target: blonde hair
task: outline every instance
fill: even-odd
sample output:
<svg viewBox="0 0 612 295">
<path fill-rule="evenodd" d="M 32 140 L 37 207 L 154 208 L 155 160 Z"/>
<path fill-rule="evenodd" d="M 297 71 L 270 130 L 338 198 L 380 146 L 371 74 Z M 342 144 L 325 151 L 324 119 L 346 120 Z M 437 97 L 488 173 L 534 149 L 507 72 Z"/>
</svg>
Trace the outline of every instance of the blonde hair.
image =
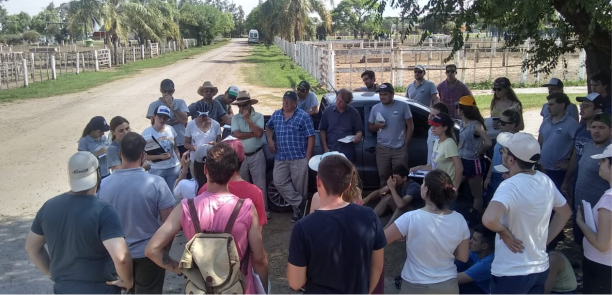
<svg viewBox="0 0 612 295">
<path fill-rule="evenodd" d="M 360 180 L 358 172 L 355 166 L 356 165 L 351 165 L 352 169 L 351 170 L 351 180 L 350 185 L 347 191 L 342 195 L 342 199 L 346 202 L 351 203 L 355 203 L 359 200 L 361 199 L 362 190 L 360 188 Z"/>
</svg>

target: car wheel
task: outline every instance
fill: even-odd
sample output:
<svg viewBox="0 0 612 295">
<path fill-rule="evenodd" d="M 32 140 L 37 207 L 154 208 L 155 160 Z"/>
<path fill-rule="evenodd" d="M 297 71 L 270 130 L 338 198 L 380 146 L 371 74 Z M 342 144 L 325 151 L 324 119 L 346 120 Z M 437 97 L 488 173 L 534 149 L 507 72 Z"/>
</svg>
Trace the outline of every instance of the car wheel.
<svg viewBox="0 0 612 295">
<path fill-rule="evenodd" d="M 288 204 L 276 188 L 272 180 L 273 180 L 272 171 L 267 172 L 267 195 L 268 207 L 271 211 L 279 213 L 292 211 L 292 207 Z"/>
</svg>

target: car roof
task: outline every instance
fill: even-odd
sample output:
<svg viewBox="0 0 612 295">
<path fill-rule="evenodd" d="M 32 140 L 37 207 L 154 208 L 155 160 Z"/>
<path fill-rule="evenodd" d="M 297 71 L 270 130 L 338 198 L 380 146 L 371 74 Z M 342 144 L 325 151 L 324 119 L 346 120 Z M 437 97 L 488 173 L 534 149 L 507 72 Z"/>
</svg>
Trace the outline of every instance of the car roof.
<svg viewBox="0 0 612 295">
<path fill-rule="evenodd" d="M 360 105 L 366 102 L 380 102 L 379 94 L 376 92 L 361 92 L 355 91 L 357 92 L 352 92 L 353 96 L 353 100 L 352 105 L 358 104 Z M 429 108 L 415 100 L 411 99 L 395 94 L 394 96 L 394 100 L 398 100 L 407 103 L 413 107 L 417 107 L 421 109 L 426 112 L 429 112 Z M 324 96 L 330 104 L 335 101 L 336 94 L 335 92 L 331 92 L 324 95 Z"/>
</svg>

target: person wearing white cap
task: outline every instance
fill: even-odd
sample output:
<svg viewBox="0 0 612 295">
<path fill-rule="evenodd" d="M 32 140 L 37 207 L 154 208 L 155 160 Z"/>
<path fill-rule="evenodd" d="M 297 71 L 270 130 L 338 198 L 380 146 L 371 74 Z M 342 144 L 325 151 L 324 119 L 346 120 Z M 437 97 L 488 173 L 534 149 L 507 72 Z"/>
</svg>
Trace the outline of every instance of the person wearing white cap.
<svg viewBox="0 0 612 295">
<path fill-rule="evenodd" d="M 521 132 L 514 134 L 503 132 L 498 135 L 497 140 L 501 147 L 502 159 L 502 165 L 507 168 L 510 177 L 501 183 L 494 195 L 482 218 L 483 224 L 491 230 L 498 233 L 495 248 L 495 256 L 492 266 L 491 294 L 505 293 L 543 293 L 548 275 L 549 262 L 546 247 L 563 229 L 572 214 L 571 210 L 564 197 L 555 186 L 553 182 L 543 173 L 533 169 L 540 158 L 540 147 L 537 140 L 532 135 Z M 553 209 L 556 214 L 550 219 Z"/>
<path fill-rule="evenodd" d="M 42 272 L 53 279 L 53 291 L 58 294 L 77 293 L 121 293 L 122 288 L 128 290 L 133 286 L 132 261 L 119 218 L 113 206 L 101 200 L 95 196 L 101 178 L 97 157 L 89 152 L 82 151 L 72 155 L 68 163 L 68 171 L 70 191 L 49 199 L 39 210 L 33 222 L 25 244 L 25 249 L 34 265 Z"/>
<path fill-rule="evenodd" d="M 160 221 L 164 222 L 173 210 L 174 202 L 174 196 L 163 178 L 146 172 L 141 166 L 145 156 L 145 150 L 146 141 L 142 136 L 136 133 L 131 132 L 122 137 L 120 149 L 120 154 L 122 161 L 121 168 L 105 179 L 97 195 L 99 199 L 109 203 L 116 209 L 122 224 L 133 261 L 134 285 L 135 294 L 161 294 L 163 290 L 165 270 L 157 265 L 144 255 L 146 244 L 160 227 Z"/>
<path fill-rule="evenodd" d="M 560 79 L 556 78 L 552 78 L 545 84 L 541 87 L 548 87 L 548 94 L 550 95 L 554 93 L 564 93 L 563 87 L 564 87 L 563 83 Z M 572 117 L 577 121 L 579 120 L 579 114 L 577 106 L 574 104 L 569 104 L 565 112 Z M 543 104 L 540 114 L 544 120 L 550 115 L 548 108 L 548 104 L 547 102 Z"/>
<path fill-rule="evenodd" d="M 166 182 L 171 191 L 180 173 L 179 151 L 176 140 L 178 137 L 176 131 L 169 125 L 164 124 L 170 119 L 170 110 L 163 105 L 158 107 L 154 113 L 154 124 L 143 131 L 142 136 L 149 143 L 146 145 L 156 144 L 163 149 L 164 153 L 147 154 L 144 159 L 152 162 L 149 172 L 155 175 L 161 176 Z"/>
<path fill-rule="evenodd" d="M 599 176 L 604 180 L 608 181 L 610 189 L 607 190 L 592 209 L 592 212 L 581 212 L 590 208 L 582 206 L 578 208 L 576 222 L 584 234 L 583 243 L 584 252 L 583 267 L 583 290 L 584 294 L 608 294 L 612 293 L 611 281 L 612 273 L 612 182 L 612 145 L 609 145 L 601 154 L 593 155 L 590 157 L 599 161 Z"/>
<path fill-rule="evenodd" d="M 426 70 L 425 66 L 421 65 L 417 65 L 414 69 L 414 75 L 415 81 L 409 84 L 406 90 L 405 97 L 415 100 L 424 105 L 428 107 L 440 101 L 440 98 L 438 94 L 438 90 L 435 84 L 430 81 L 425 79 Z"/>
</svg>

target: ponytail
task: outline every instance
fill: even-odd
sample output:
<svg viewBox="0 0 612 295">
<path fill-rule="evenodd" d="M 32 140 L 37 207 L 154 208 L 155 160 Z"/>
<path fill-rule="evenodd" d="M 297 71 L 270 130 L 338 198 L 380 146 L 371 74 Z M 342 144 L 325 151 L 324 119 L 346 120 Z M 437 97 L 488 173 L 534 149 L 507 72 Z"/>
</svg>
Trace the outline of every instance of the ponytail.
<svg viewBox="0 0 612 295">
<path fill-rule="evenodd" d="M 89 135 L 93 130 L 91 128 L 89 122 L 85 127 L 82 134 L 81 139 Z"/>
<path fill-rule="evenodd" d="M 356 169 L 354 165 L 352 165 L 351 174 L 351 180 L 350 185 L 347 191 L 343 194 L 342 193 L 342 198 L 345 202 L 350 203 L 356 203 L 359 198 L 360 198 L 362 191 L 360 188 L 360 180 L 357 169 Z"/>
<path fill-rule="evenodd" d="M 438 169 L 430 171 L 425 177 L 424 180 L 425 185 L 428 189 L 428 196 L 430 201 L 435 204 L 436 207 L 441 210 L 445 209 L 455 200 L 456 196 L 456 192 L 451 179 L 449 175 L 445 172 L 441 170 Z"/>
</svg>

